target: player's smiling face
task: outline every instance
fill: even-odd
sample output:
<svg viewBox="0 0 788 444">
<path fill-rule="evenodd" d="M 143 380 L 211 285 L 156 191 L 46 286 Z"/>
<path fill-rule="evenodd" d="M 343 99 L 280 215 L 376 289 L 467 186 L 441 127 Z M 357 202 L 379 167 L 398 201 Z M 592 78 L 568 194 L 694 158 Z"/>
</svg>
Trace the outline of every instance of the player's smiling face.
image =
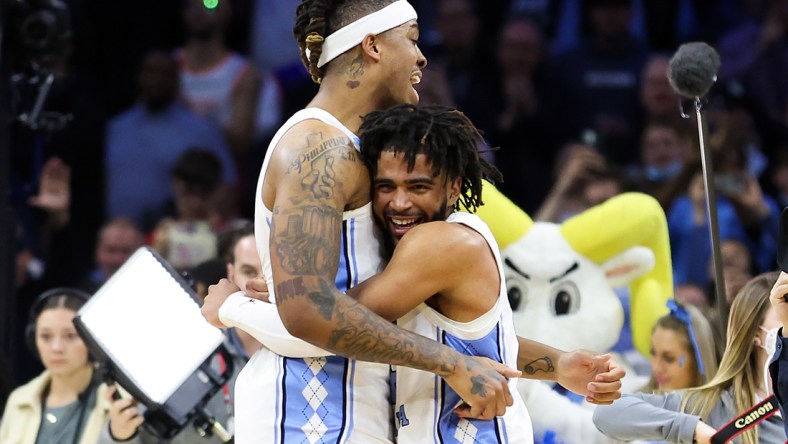
<svg viewBox="0 0 788 444">
<path fill-rule="evenodd" d="M 434 176 L 433 167 L 424 154 L 418 154 L 412 170 L 408 171 L 408 162 L 403 154 L 390 151 L 383 151 L 377 163 L 377 171 L 374 179 L 373 210 L 379 224 L 394 245 L 412 228 L 425 222 L 445 220 L 449 213 L 449 207 L 455 203 L 459 189 L 459 181 L 448 182 L 445 173 Z"/>
</svg>

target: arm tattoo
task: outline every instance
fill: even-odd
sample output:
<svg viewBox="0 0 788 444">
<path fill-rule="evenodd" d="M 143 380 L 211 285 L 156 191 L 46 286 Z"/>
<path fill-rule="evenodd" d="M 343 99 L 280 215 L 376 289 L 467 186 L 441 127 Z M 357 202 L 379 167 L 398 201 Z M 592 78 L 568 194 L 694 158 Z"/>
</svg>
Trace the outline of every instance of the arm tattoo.
<svg viewBox="0 0 788 444">
<path fill-rule="evenodd" d="M 303 284 L 303 279 L 300 277 L 280 283 L 276 288 L 276 296 L 280 301 L 290 299 L 307 293 L 307 291 Z"/>
<path fill-rule="evenodd" d="M 550 373 L 555 370 L 552 361 L 549 357 L 543 357 L 529 363 L 525 365 L 524 370 L 526 374 L 532 375 L 538 372 Z"/>
<path fill-rule="evenodd" d="M 336 298 L 331 293 L 333 289 L 323 280 L 320 281 L 321 291 L 319 292 L 310 292 L 308 295 L 309 300 L 313 303 L 323 318 L 327 320 L 332 320 L 336 305 Z"/>
<path fill-rule="evenodd" d="M 273 239 L 272 251 L 279 258 L 281 265 L 288 274 L 295 275 L 315 275 L 330 276 L 335 273 L 338 265 L 339 253 L 332 241 L 341 231 L 341 214 L 333 208 L 314 206 L 305 206 L 300 213 L 287 216 L 286 225 L 281 233 L 275 231 L 278 227 L 275 221 L 271 228 L 275 235 Z"/>
</svg>

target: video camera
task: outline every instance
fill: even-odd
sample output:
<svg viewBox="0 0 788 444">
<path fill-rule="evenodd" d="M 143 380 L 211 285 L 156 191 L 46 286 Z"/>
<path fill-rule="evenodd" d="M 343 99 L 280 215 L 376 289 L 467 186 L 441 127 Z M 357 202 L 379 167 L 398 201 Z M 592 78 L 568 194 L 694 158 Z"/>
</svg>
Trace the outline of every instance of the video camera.
<svg viewBox="0 0 788 444">
<path fill-rule="evenodd" d="M 71 116 L 57 113 L 44 112 L 45 101 L 55 80 L 56 65 L 63 62 L 67 56 L 72 35 L 71 30 L 71 19 L 68 7 L 62 0 L 5 0 L 3 7 L 3 18 L 2 29 L 5 30 L 6 44 L 5 48 L 11 73 L 12 101 L 12 111 L 19 122 L 34 130 L 55 131 L 63 128 Z"/>
</svg>

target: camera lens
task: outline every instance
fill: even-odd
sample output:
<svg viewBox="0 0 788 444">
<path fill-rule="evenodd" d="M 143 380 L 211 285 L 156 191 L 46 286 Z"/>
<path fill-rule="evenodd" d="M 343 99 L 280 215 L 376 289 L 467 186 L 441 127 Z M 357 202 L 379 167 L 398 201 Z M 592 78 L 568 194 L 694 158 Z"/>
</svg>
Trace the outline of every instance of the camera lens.
<svg viewBox="0 0 788 444">
<path fill-rule="evenodd" d="M 57 19 L 51 11 L 47 10 L 41 10 L 33 13 L 24 20 L 21 26 L 21 33 L 24 44 L 29 48 L 36 51 L 42 51 L 47 49 L 52 45 L 52 41 L 57 28 Z"/>
</svg>

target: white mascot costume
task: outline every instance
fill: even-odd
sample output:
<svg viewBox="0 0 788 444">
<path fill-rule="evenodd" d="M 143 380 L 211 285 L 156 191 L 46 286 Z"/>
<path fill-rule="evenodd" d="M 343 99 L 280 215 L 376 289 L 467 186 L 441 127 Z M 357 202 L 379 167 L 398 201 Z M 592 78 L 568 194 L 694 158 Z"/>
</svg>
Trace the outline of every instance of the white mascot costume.
<svg viewBox="0 0 788 444">
<path fill-rule="evenodd" d="M 618 341 L 624 321 L 623 307 L 614 289 L 629 287 L 632 333 L 634 345 L 643 355 L 648 356 L 651 331 L 658 318 L 667 313 L 666 302 L 673 294 L 672 273 L 667 225 L 664 212 L 654 198 L 641 193 L 624 193 L 572 217 L 561 224 L 533 222 L 530 217 L 490 184 L 485 182 L 483 193 L 484 205 L 476 212 L 491 228 L 499 244 L 505 264 L 507 285 L 518 335 L 564 350 L 585 349 L 601 352 L 609 351 Z M 609 442 L 594 426 L 591 419 L 594 406 L 582 400 L 574 401 L 555 390 L 552 383 L 521 379 L 518 386 L 532 417 L 536 443 L 587 444 Z M 629 370 L 622 391 L 631 393 L 646 382 Z M 621 357 L 616 360 L 626 366 Z"/>
</svg>

